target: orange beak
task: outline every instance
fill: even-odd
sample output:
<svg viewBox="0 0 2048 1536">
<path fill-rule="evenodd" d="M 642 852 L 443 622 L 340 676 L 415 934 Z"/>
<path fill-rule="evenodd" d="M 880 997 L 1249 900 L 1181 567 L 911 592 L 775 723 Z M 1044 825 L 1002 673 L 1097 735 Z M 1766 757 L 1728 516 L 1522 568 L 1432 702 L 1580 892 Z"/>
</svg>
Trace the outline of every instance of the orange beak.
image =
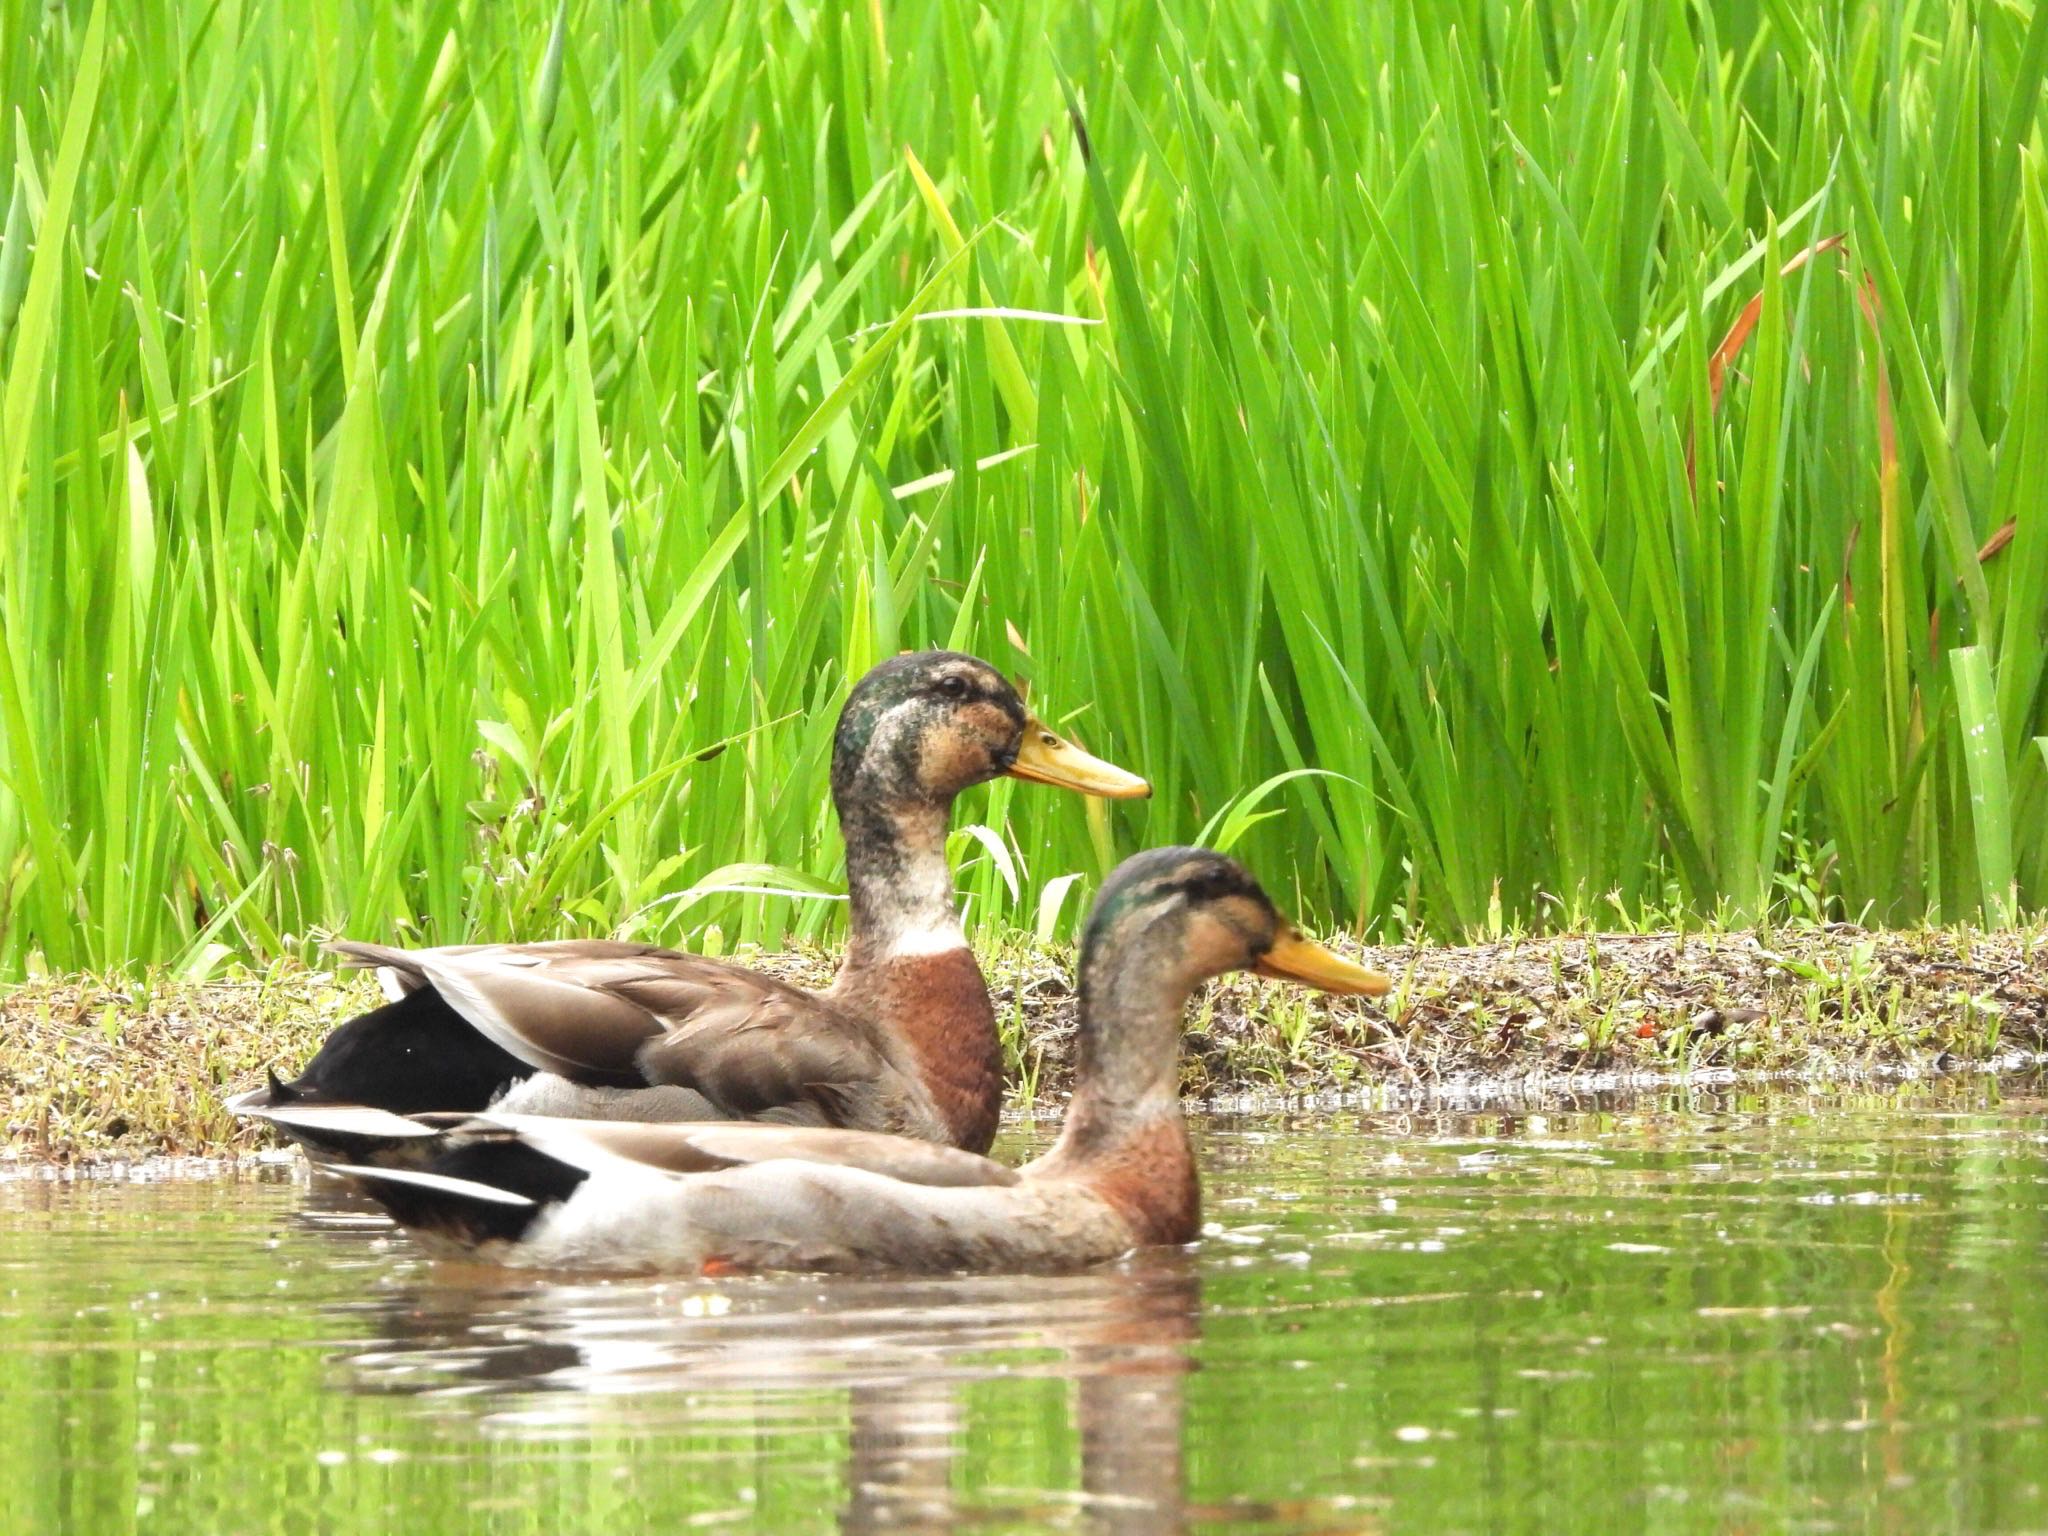
<svg viewBox="0 0 2048 1536">
<path fill-rule="evenodd" d="M 1253 969 L 1258 975 L 1305 984 L 1329 992 L 1351 995 L 1380 996 L 1392 989 L 1391 977 L 1354 963 L 1303 937 L 1289 925 Z"/>
<path fill-rule="evenodd" d="M 1095 757 L 1061 738 L 1034 716 L 1027 720 L 1022 744 L 1007 774 L 1012 778 L 1074 790 L 1084 794 L 1113 799 L 1149 798 L 1152 789 L 1147 781 L 1104 760 Z"/>
</svg>

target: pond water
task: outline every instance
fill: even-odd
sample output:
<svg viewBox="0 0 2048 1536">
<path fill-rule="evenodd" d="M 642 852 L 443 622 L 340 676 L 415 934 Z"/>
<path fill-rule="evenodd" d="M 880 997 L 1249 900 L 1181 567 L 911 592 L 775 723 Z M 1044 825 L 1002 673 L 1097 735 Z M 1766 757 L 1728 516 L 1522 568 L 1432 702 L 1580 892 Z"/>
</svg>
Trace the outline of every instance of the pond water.
<svg viewBox="0 0 2048 1536">
<path fill-rule="evenodd" d="M 1212 1233 L 1198 1248 L 1065 1278 L 884 1282 L 808 1278 L 575 1282 L 431 1265 L 363 1203 L 289 1165 L 207 1178 L 0 1181 L 0 1531 L 185 1532 L 854 1530 L 2010 1531 L 2048 1528 L 2048 1142 L 2038 1085 L 1949 1081 L 1894 1093 L 1696 1095 L 1543 1112 L 1210 1118 L 1199 1129 Z"/>
</svg>

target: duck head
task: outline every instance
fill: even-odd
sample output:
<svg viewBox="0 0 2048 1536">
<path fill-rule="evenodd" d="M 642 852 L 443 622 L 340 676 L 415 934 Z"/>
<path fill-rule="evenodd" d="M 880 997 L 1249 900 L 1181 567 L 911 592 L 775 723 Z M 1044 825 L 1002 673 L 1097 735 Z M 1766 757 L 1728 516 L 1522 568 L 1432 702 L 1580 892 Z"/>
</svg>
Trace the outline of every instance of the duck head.
<svg viewBox="0 0 2048 1536">
<path fill-rule="evenodd" d="M 1038 1177 L 1078 1180 L 1121 1215 L 1134 1245 L 1185 1243 L 1199 1231 L 1199 1182 L 1178 1097 L 1179 1037 L 1191 993 L 1208 979 L 1235 970 L 1249 970 L 1339 993 L 1378 995 L 1390 989 L 1390 978 L 1346 960 L 1300 935 L 1241 864 L 1209 850 L 1179 846 L 1142 853 L 1125 861 L 1106 879 L 1085 927 L 1080 958 L 1080 997 L 1074 1089 L 1059 1142 L 1033 1169 Z"/>
<path fill-rule="evenodd" d="M 949 804 L 967 787 L 1006 776 L 1108 798 L 1145 798 L 1151 793 L 1148 782 L 1073 746 L 1033 716 L 1014 687 L 991 664 L 958 652 L 929 651 L 903 654 L 877 665 L 856 684 L 842 710 L 834 743 L 831 788 L 843 815 L 851 805 Z"/>
<path fill-rule="evenodd" d="M 1078 1096 L 1084 1087 L 1107 1102 L 1125 1104 L 1154 1095 L 1173 1096 L 1178 1066 L 1177 1039 L 1189 997 L 1204 981 L 1240 969 L 1341 994 L 1381 995 L 1391 988 L 1391 978 L 1345 959 L 1302 935 L 1241 864 L 1206 848 L 1174 847 L 1139 853 L 1113 870 L 1092 907 L 1081 946 Z"/>
<path fill-rule="evenodd" d="M 841 713 L 834 742 L 831 788 L 845 838 L 851 915 L 848 957 L 856 972 L 874 961 L 912 959 L 966 948 L 953 899 L 945 846 L 952 801 L 964 789 L 1005 775 L 1111 798 L 1142 798 L 1151 792 L 1145 780 L 1081 751 L 1035 718 L 1010 682 L 985 661 L 956 652 L 929 651 L 893 657 L 868 672 L 853 689 Z"/>
</svg>

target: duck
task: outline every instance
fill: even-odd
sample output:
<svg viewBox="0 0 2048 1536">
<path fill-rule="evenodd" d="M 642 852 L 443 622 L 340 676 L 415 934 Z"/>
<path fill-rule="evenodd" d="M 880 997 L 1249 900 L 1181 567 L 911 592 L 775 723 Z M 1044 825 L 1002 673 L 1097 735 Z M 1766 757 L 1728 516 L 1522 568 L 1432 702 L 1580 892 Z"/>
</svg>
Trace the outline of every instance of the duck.
<svg viewBox="0 0 2048 1536">
<path fill-rule="evenodd" d="M 1075 1086 L 1055 1145 L 1019 1168 L 951 1146 L 864 1131 L 734 1123 L 660 1124 L 549 1118 L 492 1110 L 467 1118 L 382 1116 L 355 1124 L 363 1135 L 424 1143 L 428 1153 L 407 1167 L 341 1163 L 326 1171 L 353 1181 L 436 1256 L 514 1266 L 589 1272 L 1024 1272 L 1088 1268 L 1142 1249 L 1191 1243 L 1200 1231 L 1200 1182 L 1179 1095 L 1179 1038 L 1191 993 L 1209 978 L 1242 969 L 1339 994 L 1383 995 L 1391 980 L 1304 937 L 1241 864 L 1215 851 L 1180 846 L 1137 854 L 1114 869 L 1092 905 L 1081 942 Z"/>
<path fill-rule="evenodd" d="M 843 959 L 829 988 L 811 992 L 741 965 L 638 942 L 585 939 L 408 949 L 348 940 L 326 946 L 348 967 L 374 970 L 387 1002 L 336 1027 L 294 1080 L 277 1077 L 229 1102 L 235 1113 L 267 1120 L 314 1158 L 407 1157 L 409 1143 L 352 1134 L 337 1107 L 405 1114 L 478 1111 L 633 1122 L 740 1120 L 888 1133 L 984 1152 L 995 1136 L 1003 1091 L 1000 1038 L 985 981 L 962 928 L 945 851 L 951 807 L 963 789 L 1003 776 L 1118 800 L 1149 796 L 1146 780 L 1086 752 L 1042 723 L 997 668 L 969 654 L 939 650 L 904 654 L 879 663 L 851 689 L 836 724 L 829 783 L 845 842 L 850 927 Z"/>
</svg>

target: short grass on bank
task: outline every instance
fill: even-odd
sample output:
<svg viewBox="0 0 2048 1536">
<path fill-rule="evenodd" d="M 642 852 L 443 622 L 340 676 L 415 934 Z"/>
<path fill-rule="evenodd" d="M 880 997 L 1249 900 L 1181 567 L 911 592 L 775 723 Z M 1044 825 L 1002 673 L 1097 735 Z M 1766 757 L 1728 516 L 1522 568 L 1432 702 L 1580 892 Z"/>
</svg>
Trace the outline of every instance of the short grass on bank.
<svg viewBox="0 0 2048 1536">
<path fill-rule="evenodd" d="M 1643 1074 L 1677 1078 L 1715 1068 L 1841 1078 L 1883 1067 L 1941 1070 L 2016 1059 L 2048 1047 L 2048 930 L 1872 932 L 1841 924 L 1773 932 L 1610 934 L 1507 940 L 1476 947 L 1414 945 L 1361 952 L 1398 976 L 1397 990 L 1379 1002 L 1330 998 L 1240 975 L 1212 987 L 1191 1009 L 1182 1084 L 1190 1101 L 1251 1096 L 1275 1102 L 1340 1093 L 1396 1102 L 1455 1087 L 1492 1091 Z M 37 980 L 0 998 L 0 1161 L 90 1163 L 160 1154 L 237 1155 L 269 1143 L 267 1133 L 231 1118 L 222 1101 L 276 1067 L 289 1076 L 338 1022 L 380 1000 L 368 978 L 286 964 L 213 982 L 80 976 Z M 1013 1107 L 1055 1112 L 1071 1077 L 1071 954 L 1019 938 L 983 951 L 1009 1059 Z M 824 982 L 832 957 L 809 949 L 751 958 L 801 985 Z"/>
</svg>

